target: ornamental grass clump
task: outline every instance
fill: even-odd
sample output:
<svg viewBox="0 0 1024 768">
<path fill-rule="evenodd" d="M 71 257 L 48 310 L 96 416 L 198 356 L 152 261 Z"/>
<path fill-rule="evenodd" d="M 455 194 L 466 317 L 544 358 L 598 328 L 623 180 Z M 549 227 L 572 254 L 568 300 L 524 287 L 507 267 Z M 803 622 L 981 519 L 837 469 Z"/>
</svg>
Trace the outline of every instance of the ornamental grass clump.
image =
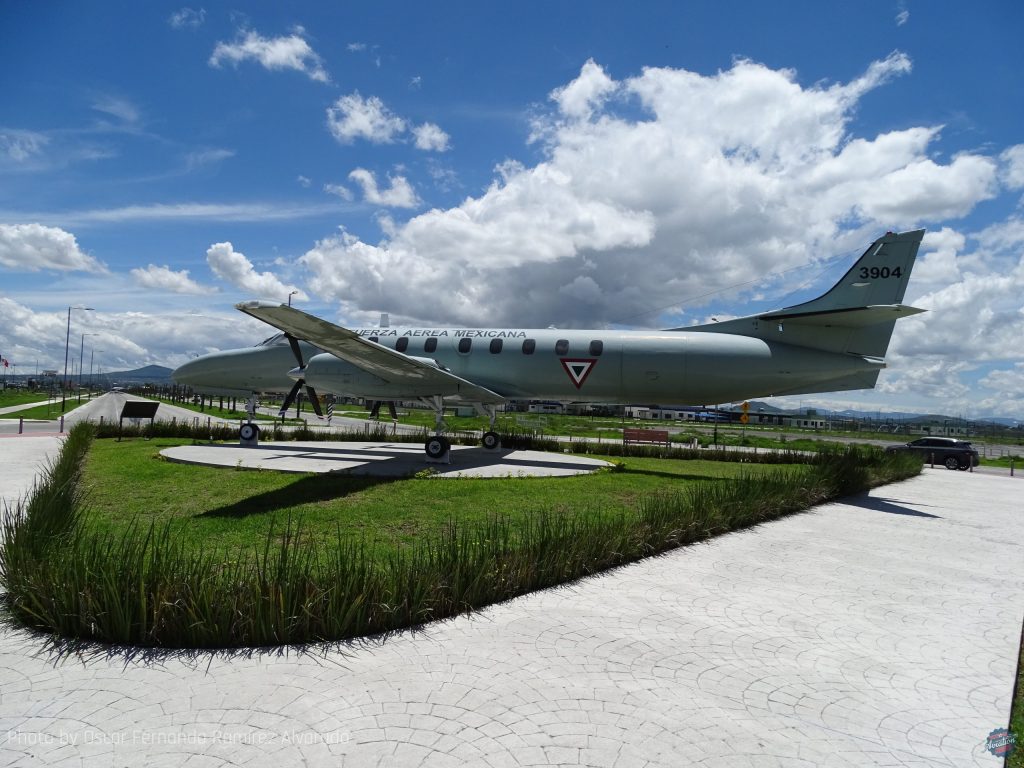
<svg viewBox="0 0 1024 768">
<path fill-rule="evenodd" d="M 862 448 L 833 452 L 769 475 L 755 465 L 736 481 L 667 483 L 661 492 L 639 496 L 633 508 L 611 510 L 598 508 L 568 513 L 544 506 L 517 520 L 500 514 L 475 525 L 453 520 L 439 532 L 422 535 L 411 544 L 382 551 L 363 538 L 339 535 L 330 545 L 316 544 L 304 535 L 301 519 L 288 519 L 282 531 L 272 524 L 260 547 L 217 550 L 192 546 L 166 524 L 130 524 L 123 531 L 96 530 L 88 525 L 89 509 L 77 482 L 94 430 L 86 424 L 76 426 L 32 496 L 5 518 L 0 556 L 0 580 L 8 614 L 28 626 L 64 637 L 129 645 L 192 648 L 280 645 L 343 639 L 390 631 L 457 614 L 807 508 L 813 504 L 917 473 L 921 462 Z"/>
</svg>

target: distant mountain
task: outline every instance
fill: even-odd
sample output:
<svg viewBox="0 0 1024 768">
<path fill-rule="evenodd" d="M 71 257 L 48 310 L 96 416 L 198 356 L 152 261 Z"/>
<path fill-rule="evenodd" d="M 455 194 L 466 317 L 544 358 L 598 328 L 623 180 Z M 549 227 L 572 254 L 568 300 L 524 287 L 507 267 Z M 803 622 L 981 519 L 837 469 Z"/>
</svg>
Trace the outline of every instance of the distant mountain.
<svg viewBox="0 0 1024 768">
<path fill-rule="evenodd" d="M 125 383 L 171 383 L 171 374 L 173 369 L 165 366 L 155 365 L 148 365 L 141 368 L 127 371 L 105 372 L 103 378 L 120 384 Z"/>
</svg>

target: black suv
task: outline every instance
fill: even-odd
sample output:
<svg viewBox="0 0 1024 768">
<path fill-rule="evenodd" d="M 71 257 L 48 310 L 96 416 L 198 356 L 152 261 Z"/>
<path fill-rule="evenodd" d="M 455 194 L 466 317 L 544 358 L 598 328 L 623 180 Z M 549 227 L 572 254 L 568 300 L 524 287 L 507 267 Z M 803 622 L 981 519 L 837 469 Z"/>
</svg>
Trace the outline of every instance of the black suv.
<svg viewBox="0 0 1024 768">
<path fill-rule="evenodd" d="M 886 452 L 909 451 L 921 456 L 924 461 L 940 463 L 950 470 L 966 470 L 972 466 L 979 466 L 979 452 L 973 448 L 970 442 L 944 437 L 924 437 L 901 446 L 891 446 L 886 448 Z"/>
</svg>

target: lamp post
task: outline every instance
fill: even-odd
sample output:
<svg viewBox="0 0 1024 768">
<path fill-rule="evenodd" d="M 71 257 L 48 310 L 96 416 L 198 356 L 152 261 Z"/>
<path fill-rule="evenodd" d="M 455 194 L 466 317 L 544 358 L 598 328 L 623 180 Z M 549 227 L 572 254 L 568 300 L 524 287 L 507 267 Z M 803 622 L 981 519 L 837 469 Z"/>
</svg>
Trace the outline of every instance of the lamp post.
<svg viewBox="0 0 1024 768">
<path fill-rule="evenodd" d="M 87 336 L 94 336 L 99 334 L 93 333 L 81 333 L 80 352 L 79 370 L 78 381 L 78 401 L 80 404 L 81 400 L 82 377 L 83 369 L 84 347 L 84 338 Z"/>
<path fill-rule="evenodd" d="M 287 303 L 289 307 L 291 307 L 292 301 L 292 296 L 297 294 L 300 291 L 296 290 L 292 290 L 288 295 Z"/>
<path fill-rule="evenodd" d="M 92 311 L 94 308 L 81 306 L 68 306 L 66 342 L 65 356 L 64 377 L 61 388 L 62 394 L 61 412 L 64 413 L 66 409 L 66 397 L 67 375 L 69 351 L 70 327 L 71 313 L 72 309 L 77 309 L 85 311 Z"/>
</svg>

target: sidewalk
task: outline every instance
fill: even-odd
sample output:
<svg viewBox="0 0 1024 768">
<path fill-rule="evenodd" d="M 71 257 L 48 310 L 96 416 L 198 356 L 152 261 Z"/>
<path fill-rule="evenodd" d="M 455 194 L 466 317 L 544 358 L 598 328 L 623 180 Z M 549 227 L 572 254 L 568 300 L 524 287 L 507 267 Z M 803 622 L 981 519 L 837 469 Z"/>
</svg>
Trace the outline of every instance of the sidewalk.
<svg viewBox="0 0 1024 768">
<path fill-rule="evenodd" d="M 928 766 L 1000 768 L 984 747 L 988 733 L 1007 724 L 1024 606 L 1024 512 L 1014 479 L 928 468 L 917 478 L 480 611 L 382 638 L 309 647 L 218 652 L 149 652 L 95 646 L 63 658 L 45 649 L 44 637 L 0 627 L 0 765 L 243 765 L 270 768 L 292 764 L 370 766 L 542 765 L 631 766 Z M 23 454 L 27 439 L 0 441 L 0 467 L 19 467 L 22 481 L 33 473 L 34 461 Z"/>
</svg>

